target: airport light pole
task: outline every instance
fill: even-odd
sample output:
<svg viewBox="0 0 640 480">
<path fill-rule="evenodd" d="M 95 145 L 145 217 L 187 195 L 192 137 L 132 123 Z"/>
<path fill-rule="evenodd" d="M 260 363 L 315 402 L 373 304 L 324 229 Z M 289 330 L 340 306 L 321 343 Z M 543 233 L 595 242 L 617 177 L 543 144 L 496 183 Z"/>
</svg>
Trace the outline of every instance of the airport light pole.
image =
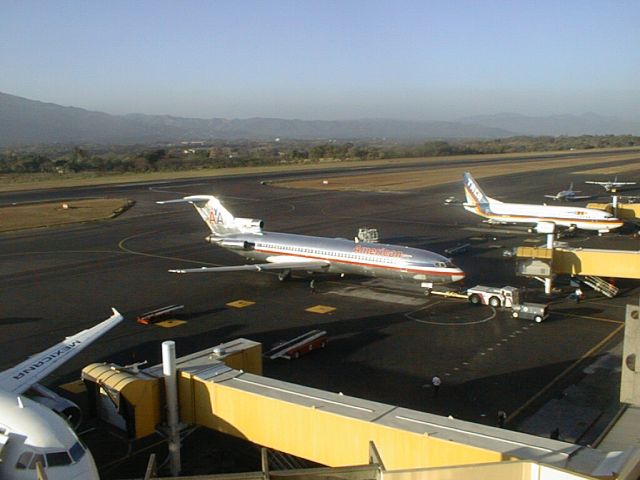
<svg viewBox="0 0 640 480">
<path fill-rule="evenodd" d="M 165 383 L 168 433 L 168 445 L 171 476 L 179 476 L 181 469 L 179 419 L 177 388 L 177 376 L 175 346 L 175 341 L 164 341 L 162 345 L 163 373 Z"/>
</svg>

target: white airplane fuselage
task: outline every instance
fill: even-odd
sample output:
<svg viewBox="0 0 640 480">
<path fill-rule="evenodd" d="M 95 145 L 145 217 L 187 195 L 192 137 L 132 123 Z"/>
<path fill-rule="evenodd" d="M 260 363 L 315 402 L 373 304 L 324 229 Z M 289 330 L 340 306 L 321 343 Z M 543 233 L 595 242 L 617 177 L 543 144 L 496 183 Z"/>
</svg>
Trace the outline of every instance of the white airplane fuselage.
<svg viewBox="0 0 640 480">
<path fill-rule="evenodd" d="M 542 222 L 547 222 L 566 227 L 573 227 L 585 230 L 606 231 L 621 227 L 623 222 L 604 211 L 577 207 L 568 207 L 548 205 L 537 205 L 510 203 L 492 203 L 489 209 L 482 211 L 480 207 L 470 207 L 465 205 L 465 209 L 489 219 L 493 223 L 521 223 L 536 224 Z"/>
<path fill-rule="evenodd" d="M 263 231 L 259 233 L 237 233 L 221 237 L 210 236 L 208 241 L 228 249 L 250 260 L 269 262 L 284 262 L 290 259 L 307 259 L 311 261 L 327 261 L 327 267 L 323 271 L 339 274 L 348 274 L 407 281 L 417 281 L 438 284 L 455 282 L 464 279 L 464 272 L 453 264 L 445 257 L 429 251 L 403 246 L 374 243 L 356 242 L 348 239 L 319 237 Z"/>
<path fill-rule="evenodd" d="M 91 454 L 80 441 L 67 422 L 51 410 L 23 396 L 19 397 L 12 393 L 0 390 L 0 411 L 3 415 L 0 419 L 0 437 L 4 436 L 5 442 L 0 449 L 0 479 L 13 480 L 32 480 L 36 478 L 36 462 L 40 462 L 49 480 L 99 480 L 97 468 Z"/>
<path fill-rule="evenodd" d="M 467 201 L 464 205 L 465 210 L 488 219 L 490 223 L 516 224 L 521 223 L 532 224 L 551 223 L 557 226 L 576 228 L 601 232 L 606 232 L 622 226 L 624 222 L 605 211 L 579 207 L 525 204 L 500 202 L 487 196 L 478 185 L 469 173 L 464 173 L 464 188 Z"/>
<path fill-rule="evenodd" d="M 0 480 L 32 480 L 37 478 L 37 463 L 48 480 L 99 480 L 98 472 L 91 454 L 83 444 L 65 419 L 70 405 L 80 410 L 76 405 L 48 390 L 38 383 L 53 371 L 122 321 L 122 315 L 113 308 L 113 315 L 93 327 L 83 330 L 7 369 L 0 372 Z M 22 395 L 30 389 L 35 395 L 32 399 Z"/>
</svg>

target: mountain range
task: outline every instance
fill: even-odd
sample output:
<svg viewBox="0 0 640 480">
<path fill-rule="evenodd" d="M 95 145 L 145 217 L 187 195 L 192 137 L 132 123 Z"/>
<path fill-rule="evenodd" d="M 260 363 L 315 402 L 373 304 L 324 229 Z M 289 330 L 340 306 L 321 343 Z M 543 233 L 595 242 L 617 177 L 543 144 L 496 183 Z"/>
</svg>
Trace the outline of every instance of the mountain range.
<svg viewBox="0 0 640 480">
<path fill-rule="evenodd" d="M 271 140 L 275 139 L 326 140 L 388 139 L 411 141 L 434 139 L 479 138 L 500 138 L 525 135 L 640 134 L 640 124 L 594 114 L 575 115 L 557 115 L 546 117 L 530 117 L 514 114 L 468 117 L 455 122 L 435 121 L 410 121 L 386 119 L 368 119 L 341 121 L 315 121 L 269 118 L 230 119 L 217 118 L 205 119 L 143 114 L 115 115 L 32 100 L 0 92 L 0 147 L 41 144 L 137 144 L 204 140 Z"/>
</svg>

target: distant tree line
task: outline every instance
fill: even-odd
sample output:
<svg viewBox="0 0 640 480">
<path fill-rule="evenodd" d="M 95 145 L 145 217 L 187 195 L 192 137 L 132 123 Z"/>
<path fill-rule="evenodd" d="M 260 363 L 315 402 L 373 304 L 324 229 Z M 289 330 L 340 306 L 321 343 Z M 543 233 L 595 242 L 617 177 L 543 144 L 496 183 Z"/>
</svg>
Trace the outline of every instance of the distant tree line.
<svg viewBox="0 0 640 480">
<path fill-rule="evenodd" d="M 84 172 L 114 173 L 168 171 L 319 162 L 326 161 L 369 160 L 390 158 L 445 156 L 467 154 L 490 154 L 640 146 L 640 137 L 628 135 L 609 135 L 599 136 L 585 135 L 581 136 L 539 137 L 516 137 L 486 140 L 432 140 L 421 143 L 408 144 L 384 142 L 314 142 L 292 141 L 254 142 L 247 141 L 202 143 L 154 147 L 109 147 L 87 146 L 80 147 L 42 146 L 19 149 L 8 149 L 0 153 L 0 174 L 42 173 L 69 174 Z"/>
</svg>

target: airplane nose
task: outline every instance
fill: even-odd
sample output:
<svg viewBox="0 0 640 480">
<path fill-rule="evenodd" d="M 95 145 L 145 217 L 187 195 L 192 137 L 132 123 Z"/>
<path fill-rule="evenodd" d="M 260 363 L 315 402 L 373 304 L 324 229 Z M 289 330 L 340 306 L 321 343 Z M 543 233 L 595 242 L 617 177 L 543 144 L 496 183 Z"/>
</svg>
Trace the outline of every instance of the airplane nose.
<svg viewBox="0 0 640 480">
<path fill-rule="evenodd" d="M 457 282 L 463 280 L 465 277 L 465 273 L 461 270 L 459 270 L 454 273 L 451 275 L 452 282 Z"/>
</svg>

